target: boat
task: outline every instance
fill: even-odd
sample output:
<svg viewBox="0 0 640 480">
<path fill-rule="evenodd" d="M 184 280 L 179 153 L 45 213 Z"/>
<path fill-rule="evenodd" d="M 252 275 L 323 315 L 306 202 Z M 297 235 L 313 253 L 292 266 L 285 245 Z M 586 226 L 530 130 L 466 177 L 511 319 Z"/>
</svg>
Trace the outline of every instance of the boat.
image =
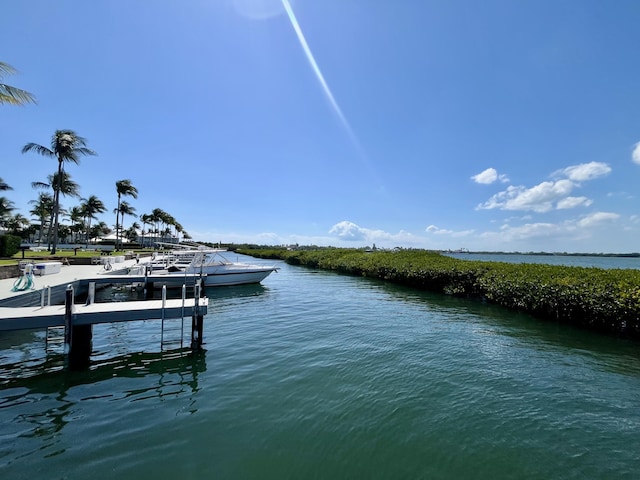
<svg viewBox="0 0 640 480">
<path fill-rule="evenodd" d="M 175 285 L 178 278 L 183 277 L 201 277 L 205 287 L 251 284 L 259 283 L 273 272 L 277 272 L 278 268 L 274 265 L 257 265 L 230 261 L 223 254 L 228 250 L 211 248 L 204 246 L 186 245 L 154 257 L 148 262 L 142 262 L 130 268 L 128 274 L 133 275 L 146 275 L 150 281 L 161 284 L 165 282 L 169 285 Z"/>
</svg>

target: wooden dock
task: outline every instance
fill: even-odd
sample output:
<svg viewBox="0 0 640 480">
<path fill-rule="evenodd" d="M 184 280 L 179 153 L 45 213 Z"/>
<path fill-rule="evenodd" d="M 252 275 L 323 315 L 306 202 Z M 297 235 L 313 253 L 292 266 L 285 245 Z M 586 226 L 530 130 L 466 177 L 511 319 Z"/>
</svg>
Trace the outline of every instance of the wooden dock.
<svg viewBox="0 0 640 480">
<path fill-rule="evenodd" d="M 198 312 L 203 315 L 207 314 L 208 300 L 205 296 L 204 298 L 181 300 L 183 299 L 152 300 L 129 302 L 95 303 L 87 305 L 73 304 L 71 311 L 73 325 L 90 325 L 104 323 L 190 317 Z M 53 306 L 0 308 L 0 331 L 31 329 L 41 329 L 65 325 L 66 305 L 54 305 Z"/>
<path fill-rule="evenodd" d="M 134 261 L 116 264 L 116 271 L 109 271 L 101 266 L 63 266 L 59 272 L 32 278 L 35 287 L 24 291 L 16 291 L 15 286 L 18 282 L 16 278 L 0 280 L 0 331 L 39 329 L 47 329 L 51 327 L 64 327 L 65 343 L 71 366 L 82 366 L 88 364 L 92 348 L 92 324 L 156 319 L 161 320 L 164 333 L 164 320 L 191 318 L 191 350 L 199 350 L 202 346 L 203 320 L 208 308 L 208 299 L 203 296 L 202 279 L 196 275 L 175 276 L 171 278 L 171 287 L 182 287 L 182 299 L 166 299 L 166 283 L 162 287 L 162 300 L 97 303 L 93 302 L 96 285 L 141 283 L 153 288 L 148 276 L 127 274 Z M 76 292 L 88 293 L 87 304 L 76 304 L 74 300 Z M 186 298 L 187 287 L 193 291 L 193 298 Z"/>
</svg>

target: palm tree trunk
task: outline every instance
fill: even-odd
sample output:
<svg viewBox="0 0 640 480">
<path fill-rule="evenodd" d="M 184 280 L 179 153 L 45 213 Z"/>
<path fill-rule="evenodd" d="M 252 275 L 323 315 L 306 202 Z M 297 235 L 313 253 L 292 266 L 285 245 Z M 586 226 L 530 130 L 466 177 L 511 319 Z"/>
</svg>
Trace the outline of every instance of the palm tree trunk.
<svg viewBox="0 0 640 480">
<path fill-rule="evenodd" d="M 47 229 L 47 249 L 51 249 L 52 241 L 52 233 L 53 235 L 52 227 L 54 223 L 54 221 L 55 209 L 50 212 L 49 221 Z M 55 202 L 55 191 L 54 193 L 54 204 Z"/>
<path fill-rule="evenodd" d="M 53 243 L 52 247 L 51 254 L 55 254 L 58 241 L 59 210 L 59 199 L 60 193 L 62 186 L 62 180 L 63 160 L 62 156 L 59 156 L 58 161 L 59 162 L 58 169 L 58 183 L 56 191 L 54 197 L 54 211 L 55 217 L 54 222 Z"/>
<path fill-rule="evenodd" d="M 118 203 L 116 211 L 116 240 L 114 250 L 118 249 L 119 229 L 119 225 L 118 220 L 120 213 L 120 208 L 121 196 L 122 195 L 118 194 Z"/>
</svg>

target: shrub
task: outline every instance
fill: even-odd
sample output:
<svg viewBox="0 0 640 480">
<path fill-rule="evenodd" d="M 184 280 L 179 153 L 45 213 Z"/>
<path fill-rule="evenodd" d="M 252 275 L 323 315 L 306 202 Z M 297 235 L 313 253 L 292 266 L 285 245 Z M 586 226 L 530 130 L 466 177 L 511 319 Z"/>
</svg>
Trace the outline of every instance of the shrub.
<svg viewBox="0 0 640 480">
<path fill-rule="evenodd" d="M 21 238 L 17 236 L 13 235 L 6 234 L 1 236 L 0 237 L 0 257 L 10 257 L 16 254 L 20 250 Z"/>
</svg>

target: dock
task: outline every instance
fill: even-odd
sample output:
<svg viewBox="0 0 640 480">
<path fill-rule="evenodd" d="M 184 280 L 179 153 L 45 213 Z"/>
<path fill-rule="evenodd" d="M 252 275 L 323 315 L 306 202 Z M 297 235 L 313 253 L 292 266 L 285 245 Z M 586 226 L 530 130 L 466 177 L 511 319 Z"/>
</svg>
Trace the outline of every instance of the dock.
<svg viewBox="0 0 640 480">
<path fill-rule="evenodd" d="M 137 264 L 135 260 L 117 263 L 108 270 L 102 265 L 64 266 L 55 273 L 32 277 L 33 288 L 14 292 L 14 285 L 23 285 L 17 277 L 0 280 L 0 332 L 14 330 L 47 329 L 55 327 L 64 327 L 65 348 L 73 365 L 87 365 L 91 352 L 92 324 L 160 319 L 164 330 L 164 320 L 191 318 L 191 348 L 195 350 L 201 349 L 202 343 L 203 319 L 207 312 L 208 300 L 203 294 L 201 277 L 194 275 L 176 276 L 171 279 L 171 287 L 182 286 L 182 299 L 166 299 L 166 282 L 162 287 L 162 300 L 153 300 L 100 303 L 94 303 L 95 287 L 100 285 L 137 283 L 153 289 L 153 278 L 145 275 L 128 275 L 130 268 Z M 87 302 L 77 304 L 74 297 L 79 294 L 87 296 Z M 186 298 L 187 286 L 193 291 L 193 297 Z"/>
<path fill-rule="evenodd" d="M 83 304 L 73 304 L 71 311 L 73 325 L 89 325 L 105 323 L 190 317 L 197 311 L 206 313 L 209 299 L 205 298 L 187 299 L 148 300 L 144 301 Z M 40 329 L 65 326 L 66 305 L 53 305 L 42 307 L 22 307 L 0 308 L 0 331 L 31 329 Z"/>
</svg>

